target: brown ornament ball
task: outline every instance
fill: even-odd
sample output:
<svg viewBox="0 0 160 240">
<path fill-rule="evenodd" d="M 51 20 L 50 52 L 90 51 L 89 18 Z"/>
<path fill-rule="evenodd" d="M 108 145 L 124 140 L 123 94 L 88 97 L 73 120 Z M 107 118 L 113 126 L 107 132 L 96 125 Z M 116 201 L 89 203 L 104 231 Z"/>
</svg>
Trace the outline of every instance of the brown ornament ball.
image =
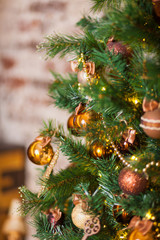
<svg viewBox="0 0 160 240">
<path fill-rule="evenodd" d="M 84 229 L 85 225 L 85 223 L 86 221 L 91 219 L 94 216 L 84 211 L 82 207 L 82 203 L 80 203 L 78 204 L 73 208 L 71 216 L 72 217 L 72 221 L 76 227 L 81 228 L 79 229 Z"/>
<path fill-rule="evenodd" d="M 108 42 L 107 45 L 108 49 L 111 53 L 112 50 L 116 55 L 120 53 L 121 54 L 125 57 L 127 58 L 131 56 L 131 50 L 125 45 L 120 42 L 116 41 L 111 38 Z"/>
<path fill-rule="evenodd" d="M 130 240 L 154 240 L 153 235 L 151 231 L 144 235 L 137 229 L 135 228 L 134 230 L 130 232 L 127 239 Z"/>
<path fill-rule="evenodd" d="M 142 127 L 144 132 L 150 137 L 156 139 L 160 139 L 160 108 L 156 109 L 152 111 L 145 112 L 145 113 L 141 118 L 141 122 L 140 126 Z"/>
<path fill-rule="evenodd" d="M 157 17 L 160 17 L 160 1 L 158 0 L 152 0 L 153 8 L 155 13 Z"/>
<path fill-rule="evenodd" d="M 147 186 L 148 181 L 147 180 L 142 174 L 135 172 L 129 168 L 123 168 L 120 173 L 118 178 L 118 182 L 120 187 L 123 192 L 123 193 L 131 195 L 137 195 L 142 192 L 144 192 Z"/>
<path fill-rule="evenodd" d="M 49 163 L 52 159 L 54 155 L 54 152 L 52 147 L 49 142 L 46 146 L 43 147 L 42 142 L 40 141 L 34 141 L 33 144 L 32 142 L 28 148 L 27 153 L 28 157 L 31 161 L 32 162 L 35 164 L 40 165 L 45 165 Z"/>
<path fill-rule="evenodd" d="M 116 219 L 117 222 L 124 224 L 128 224 L 130 221 L 132 217 L 132 216 L 127 213 L 120 205 L 115 204 L 113 207 L 113 215 Z"/>
</svg>

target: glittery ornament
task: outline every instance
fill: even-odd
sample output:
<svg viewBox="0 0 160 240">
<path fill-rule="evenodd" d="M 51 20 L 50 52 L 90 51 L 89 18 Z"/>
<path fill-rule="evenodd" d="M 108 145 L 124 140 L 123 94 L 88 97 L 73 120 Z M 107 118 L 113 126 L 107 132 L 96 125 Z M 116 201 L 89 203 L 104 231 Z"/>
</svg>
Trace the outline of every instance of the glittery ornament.
<svg viewBox="0 0 160 240">
<path fill-rule="evenodd" d="M 43 146 L 43 145 L 42 141 L 38 140 L 37 140 L 30 144 L 30 145 L 27 151 L 28 158 L 34 163 L 38 165 L 44 165 L 50 163 L 50 162 L 52 159 L 54 155 L 53 149 L 51 145 L 50 144 L 49 142 L 47 145 Z"/>
<path fill-rule="evenodd" d="M 127 58 L 131 56 L 131 50 L 125 45 L 120 42 L 114 40 L 113 37 L 108 40 L 107 47 L 110 52 L 113 51 L 116 55 L 120 53 L 121 54 L 125 57 Z"/>
<path fill-rule="evenodd" d="M 142 192 L 144 192 L 147 186 L 147 180 L 143 175 L 138 173 L 134 171 L 129 168 L 124 168 L 120 173 L 118 178 L 118 182 L 120 187 L 123 192 L 123 193 L 131 195 L 137 195 Z"/>
<path fill-rule="evenodd" d="M 85 225 L 85 223 L 86 221 L 91 219 L 94 216 L 88 213 L 84 210 L 83 209 L 83 203 L 81 202 L 77 204 L 75 204 L 77 205 L 73 208 L 71 216 L 72 217 L 72 221 L 74 224 L 76 226 L 81 229 L 84 229 Z"/>
<path fill-rule="evenodd" d="M 152 111 L 147 111 L 141 118 L 141 122 L 140 126 L 142 127 L 144 132 L 150 137 L 156 139 L 160 139 L 160 108 L 158 108 Z"/>
<path fill-rule="evenodd" d="M 97 141 L 93 142 L 90 146 L 90 153 L 92 157 L 96 159 L 99 158 L 105 158 L 110 157 L 113 153 L 114 150 L 113 149 L 111 146 L 112 145 L 105 144 L 107 145 L 104 145 L 100 142 Z"/>
<path fill-rule="evenodd" d="M 128 236 L 128 240 L 154 240 L 152 232 L 148 232 L 147 234 L 143 235 L 139 230 L 135 228 L 134 230 L 130 232 Z"/>
<path fill-rule="evenodd" d="M 113 215 L 116 219 L 116 221 L 120 223 L 125 224 L 129 223 L 130 220 L 132 216 L 127 213 L 120 205 L 115 204 L 113 207 Z"/>
</svg>

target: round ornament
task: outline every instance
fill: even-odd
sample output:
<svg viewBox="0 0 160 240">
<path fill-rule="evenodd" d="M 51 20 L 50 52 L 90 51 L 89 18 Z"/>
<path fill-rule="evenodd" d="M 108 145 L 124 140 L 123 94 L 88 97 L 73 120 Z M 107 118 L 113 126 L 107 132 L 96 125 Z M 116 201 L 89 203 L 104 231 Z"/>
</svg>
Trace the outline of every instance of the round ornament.
<svg viewBox="0 0 160 240">
<path fill-rule="evenodd" d="M 91 219 L 94 216 L 88 213 L 83 210 L 83 203 L 81 202 L 77 204 L 75 204 L 77 205 L 73 208 L 71 216 L 72 217 L 72 221 L 76 227 L 81 228 L 79 229 L 84 229 L 86 221 Z"/>
<path fill-rule="evenodd" d="M 160 139 L 160 108 L 158 108 L 152 111 L 149 111 L 145 112 L 145 113 L 141 118 L 141 122 L 140 126 L 142 127 L 144 132 L 150 137 L 156 139 Z"/>
<path fill-rule="evenodd" d="M 67 126 L 69 130 L 70 130 L 73 135 L 78 135 L 79 133 L 79 132 L 75 125 L 74 124 L 74 119 L 76 115 L 74 114 L 72 114 L 69 118 L 67 122 Z"/>
<path fill-rule="evenodd" d="M 92 157 L 96 159 L 99 158 L 105 158 L 110 157 L 113 153 L 114 151 L 112 147 L 110 146 L 112 145 L 104 145 L 100 142 L 96 141 L 92 143 L 90 147 L 90 153 Z"/>
<path fill-rule="evenodd" d="M 82 84 L 83 85 L 87 85 L 85 84 L 89 83 L 89 81 L 91 77 L 92 76 L 88 73 L 87 72 L 85 69 L 83 70 L 78 72 L 77 74 L 78 82 Z"/>
<path fill-rule="evenodd" d="M 151 231 L 144 235 L 137 229 L 135 228 L 134 230 L 130 232 L 128 236 L 128 240 L 154 240 L 153 235 Z"/>
<path fill-rule="evenodd" d="M 27 153 L 28 157 L 31 161 L 32 162 L 35 164 L 40 165 L 44 165 L 50 163 L 50 162 L 52 159 L 54 155 L 54 152 L 52 147 L 49 142 L 46 146 L 43 146 L 42 141 L 34 141 L 33 144 L 32 142 L 28 148 Z"/>
<path fill-rule="evenodd" d="M 111 53 L 112 50 L 116 55 L 120 53 L 121 54 L 125 57 L 127 58 L 131 56 L 131 52 L 129 48 L 125 45 L 120 42 L 116 41 L 112 38 L 111 37 L 108 41 L 107 45 L 108 49 Z"/>
<path fill-rule="evenodd" d="M 115 204 L 113 207 L 113 215 L 116 219 L 116 221 L 120 223 L 125 224 L 129 223 L 132 217 L 132 216 L 127 213 L 120 205 Z"/>
<path fill-rule="evenodd" d="M 123 193 L 131 195 L 137 195 L 142 192 L 144 192 L 147 186 L 148 181 L 147 180 L 144 176 L 144 175 L 141 174 L 133 171 L 129 168 L 123 168 L 120 173 L 118 178 L 118 182 L 120 187 L 123 192 Z"/>
</svg>

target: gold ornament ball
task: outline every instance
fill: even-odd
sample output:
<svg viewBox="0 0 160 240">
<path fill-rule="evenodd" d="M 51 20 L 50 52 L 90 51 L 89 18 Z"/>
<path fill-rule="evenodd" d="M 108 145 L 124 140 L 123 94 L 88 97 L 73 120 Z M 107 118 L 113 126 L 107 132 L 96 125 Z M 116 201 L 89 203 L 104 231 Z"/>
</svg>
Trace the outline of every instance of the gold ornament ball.
<svg viewBox="0 0 160 240">
<path fill-rule="evenodd" d="M 93 217 L 93 216 L 85 212 L 82 208 L 82 204 L 78 204 L 73 208 L 72 213 L 71 215 L 73 224 L 77 227 L 81 229 L 84 229 L 85 225 L 85 222 Z"/>
<path fill-rule="evenodd" d="M 96 159 L 99 158 L 106 158 L 111 156 L 113 152 L 113 147 L 112 149 L 111 145 L 106 145 L 106 146 L 101 143 L 101 142 L 96 141 L 92 143 L 90 147 L 90 153 L 92 157 Z"/>
<path fill-rule="evenodd" d="M 123 168 L 120 173 L 118 178 L 118 182 L 120 187 L 123 192 L 123 193 L 131 195 L 137 195 L 142 192 L 144 192 L 147 186 L 148 181 L 147 180 L 143 175 L 138 173 L 138 172 L 133 171 L 129 168 Z"/>
<path fill-rule="evenodd" d="M 77 127 L 75 126 L 74 121 L 76 115 L 74 114 L 72 114 L 69 118 L 67 122 L 67 126 L 69 130 L 70 130 L 72 134 L 78 136 L 79 132 Z"/>
<path fill-rule="evenodd" d="M 128 240 L 154 240 L 152 233 L 153 232 L 148 232 L 148 233 L 144 235 L 139 231 L 137 231 L 139 230 L 135 228 L 132 232 L 131 230 L 131 232 L 128 236 Z"/>
<path fill-rule="evenodd" d="M 49 142 L 49 144 L 48 144 L 44 147 L 42 146 L 42 142 L 40 141 L 34 141 L 33 144 L 32 142 L 28 148 L 27 153 L 28 157 L 31 161 L 32 162 L 35 164 L 40 165 L 45 165 L 49 163 L 52 159 L 54 155 L 54 152 L 52 147 Z"/>
<path fill-rule="evenodd" d="M 156 109 L 155 110 L 146 112 L 141 118 L 141 125 L 140 125 L 143 129 L 144 132 L 150 137 L 156 139 L 160 139 L 160 108 Z"/>
</svg>

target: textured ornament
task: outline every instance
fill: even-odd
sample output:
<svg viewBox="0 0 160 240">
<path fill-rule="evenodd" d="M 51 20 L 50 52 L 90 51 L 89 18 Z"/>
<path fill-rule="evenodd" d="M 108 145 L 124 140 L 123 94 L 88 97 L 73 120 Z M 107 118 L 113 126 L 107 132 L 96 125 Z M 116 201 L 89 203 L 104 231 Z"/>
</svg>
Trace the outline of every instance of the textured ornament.
<svg viewBox="0 0 160 240">
<path fill-rule="evenodd" d="M 116 221 L 123 224 L 127 224 L 129 223 L 131 219 L 131 215 L 130 215 L 119 205 L 115 204 L 113 207 L 113 216 L 115 217 Z"/>
<path fill-rule="evenodd" d="M 85 225 L 85 223 L 86 221 L 91 219 L 93 216 L 85 211 L 84 209 L 83 211 L 83 207 L 82 203 L 78 203 L 80 204 L 75 204 L 77 205 L 73 208 L 71 216 L 72 217 L 72 221 L 76 227 L 81 228 L 79 229 L 84 229 Z"/>
<path fill-rule="evenodd" d="M 84 233 L 85 233 L 82 239 L 82 240 L 86 240 L 88 236 L 91 236 L 97 234 L 100 230 L 101 229 L 100 222 L 98 218 L 99 217 L 94 217 L 90 219 L 85 222 Z"/>
<path fill-rule="evenodd" d="M 96 159 L 99 158 L 105 158 L 109 157 L 108 158 L 112 155 L 114 151 L 111 145 L 105 144 L 107 145 L 104 145 L 100 142 L 97 141 L 93 142 L 90 146 L 90 153 L 92 157 Z"/>
<path fill-rule="evenodd" d="M 44 141 L 40 140 L 37 140 L 30 144 L 30 145 L 27 151 L 28 158 L 34 163 L 38 165 L 44 165 L 50 163 L 50 162 L 52 159 L 54 155 L 54 152 L 52 147 L 49 142 L 48 144 L 47 141 L 44 145 Z"/>
<path fill-rule="evenodd" d="M 129 168 L 123 168 L 120 173 L 118 178 L 118 182 L 120 187 L 123 192 L 123 193 L 131 195 L 137 195 L 142 192 L 144 192 L 147 186 L 148 181 L 147 180 L 143 175 L 133 171 Z"/>
<path fill-rule="evenodd" d="M 160 139 L 160 112 L 159 103 L 155 101 L 151 100 L 152 101 L 147 101 L 146 97 L 145 99 L 144 97 L 143 104 L 143 111 L 145 111 L 145 113 L 141 118 L 141 122 L 140 126 L 142 127 L 144 132 L 150 137 L 156 139 Z"/>
<path fill-rule="evenodd" d="M 45 172 L 42 178 L 45 180 L 48 179 L 53 169 L 53 168 L 56 164 L 59 156 L 60 146 L 59 146 L 56 151 L 56 153 L 55 153 L 53 158 L 50 162 L 50 163 Z M 38 199 L 43 192 L 45 188 L 45 187 L 46 186 L 42 185 L 39 192 L 38 193 Z M 61 146 L 61 143 L 60 144 Z"/>
<path fill-rule="evenodd" d="M 108 49 L 111 53 L 112 50 L 116 55 L 120 53 L 121 54 L 125 57 L 127 58 L 131 56 L 131 50 L 125 45 L 120 42 L 114 40 L 112 36 L 108 41 L 107 44 Z"/>
<path fill-rule="evenodd" d="M 76 226 L 81 229 L 84 229 L 86 221 L 89 220 L 94 217 L 93 215 L 88 213 L 87 211 L 86 213 L 87 209 L 87 202 L 86 200 L 82 200 L 81 195 L 77 194 L 74 194 L 73 197 L 74 197 L 73 202 L 75 205 L 75 206 L 72 211 L 71 215 L 72 219 L 72 221 L 74 224 Z"/>
</svg>

